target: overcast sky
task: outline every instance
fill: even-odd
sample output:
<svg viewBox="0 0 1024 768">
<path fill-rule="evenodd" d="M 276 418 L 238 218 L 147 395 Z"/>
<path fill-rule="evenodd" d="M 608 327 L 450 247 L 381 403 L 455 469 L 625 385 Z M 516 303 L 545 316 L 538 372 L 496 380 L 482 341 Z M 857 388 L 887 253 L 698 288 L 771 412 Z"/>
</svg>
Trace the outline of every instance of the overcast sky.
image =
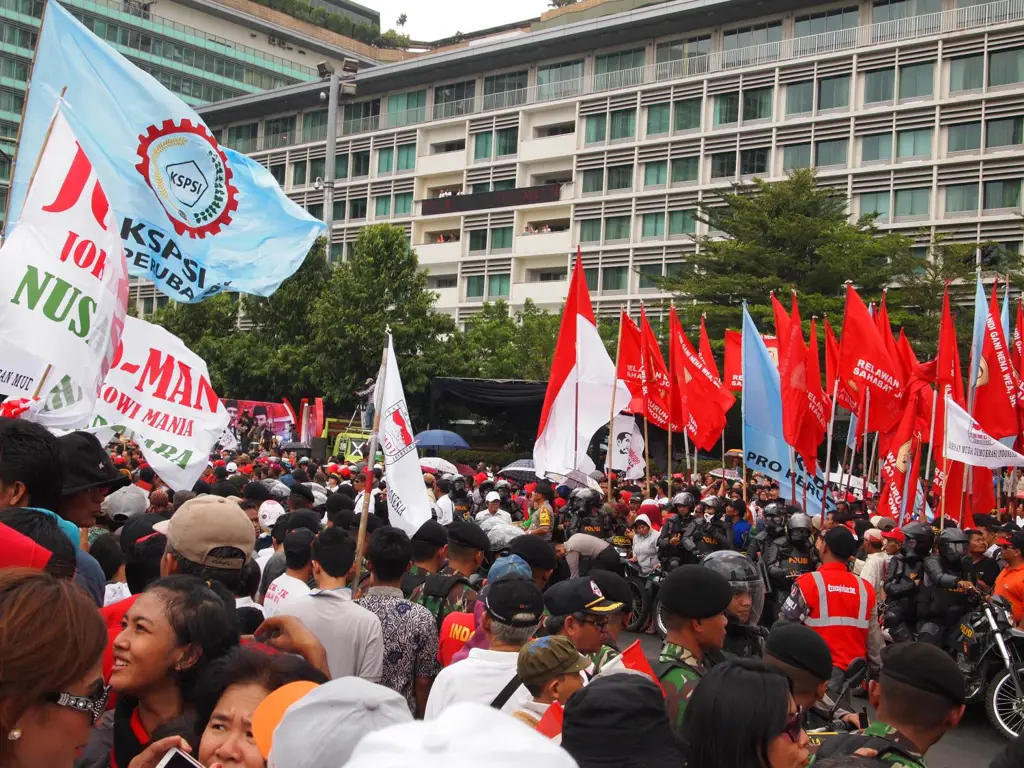
<svg viewBox="0 0 1024 768">
<path fill-rule="evenodd" d="M 415 40 L 432 41 L 451 36 L 457 31 L 466 33 L 539 16 L 548 6 L 547 0 L 512 0 L 508 3 L 494 0 L 357 0 L 363 5 L 379 11 L 381 19 L 381 29 L 396 28 L 396 21 L 403 12 L 407 15 L 407 22 L 403 31 Z"/>
</svg>

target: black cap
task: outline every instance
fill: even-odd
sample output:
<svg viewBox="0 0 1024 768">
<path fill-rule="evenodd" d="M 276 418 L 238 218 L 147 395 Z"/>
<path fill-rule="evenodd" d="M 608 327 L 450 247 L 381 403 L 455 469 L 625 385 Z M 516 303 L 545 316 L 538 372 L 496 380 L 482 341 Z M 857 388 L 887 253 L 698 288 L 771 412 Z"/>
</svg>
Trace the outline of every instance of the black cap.
<svg viewBox="0 0 1024 768">
<path fill-rule="evenodd" d="M 602 570 L 592 570 L 589 576 L 597 585 L 606 598 L 614 602 L 622 603 L 621 610 L 628 611 L 632 610 L 633 594 L 627 581 L 620 575 L 610 571 Z"/>
<path fill-rule="evenodd" d="M 260 482 L 247 482 L 243 488 L 242 497 L 247 500 L 258 501 L 262 502 L 270 499 L 271 495 L 268 487 Z"/>
<path fill-rule="evenodd" d="M 1019 550 L 1024 554 L 1024 531 L 1016 530 L 998 534 L 997 543 Z"/>
<path fill-rule="evenodd" d="M 311 488 L 301 483 L 296 483 L 290 488 L 291 495 L 300 496 L 305 499 L 311 504 L 315 503 L 315 497 Z"/>
<path fill-rule="evenodd" d="M 151 536 L 160 536 L 165 542 L 167 537 L 153 530 L 153 526 L 157 523 L 167 520 L 167 516 L 156 514 L 142 514 L 130 518 L 121 529 L 119 541 L 124 558 L 126 564 L 136 563 L 139 559 L 136 549 L 137 543 Z"/>
<path fill-rule="evenodd" d="M 306 553 L 310 553 L 312 545 L 315 539 L 315 535 L 305 527 L 287 532 L 283 544 L 283 548 L 286 555 Z"/>
<path fill-rule="evenodd" d="M 58 441 L 63 471 L 63 485 L 61 495 L 65 496 L 95 487 L 105 487 L 112 491 L 130 484 L 130 480 L 116 468 L 113 462 L 94 434 L 76 431 L 60 437 Z"/>
<path fill-rule="evenodd" d="M 597 615 L 608 615 L 622 609 L 622 603 L 607 599 L 596 582 L 588 577 L 579 577 L 566 580 L 553 585 L 544 593 L 544 604 L 553 616 L 564 616 L 579 612 Z"/>
<path fill-rule="evenodd" d="M 371 533 L 386 525 L 382 519 L 373 513 L 368 513 L 367 518 L 367 533 Z M 360 528 L 361 513 L 354 513 L 348 523 L 348 529 L 356 531 Z M 339 527 L 336 520 L 335 527 Z"/>
<path fill-rule="evenodd" d="M 853 556 L 856 552 L 858 547 L 857 541 L 852 532 L 844 526 L 835 526 L 827 531 L 824 535 L 824 543 L 833 554 L 840 559 L 847 560 Z"/>
<path fill-rule="evenodd" d="M 532 580 L 511 577 L 497 580 L 489 585 L 485 599 L 485 609 L 490 617 L 504 625 L 523 628 L 537 625 L 543 613 L 545 604 L 544 595 Z M 517 615 L 523 615 L 516 619 L 512 618 Z"/>
<path fill-rule="evenodd" d="M 669 612 L 682 617 L 694 619 L 705 619 L 725 612 L 732 600 L 733 594 L 732 588 L 724 576 L 700 565 L 688 564 L 675 569 L 664 579 L 659 592 L 659 598 L 663 607 Z"/>
<path fill-rule="evenodd" d="M 299 510 L 291 514 L 288 519 L 288 531 L 304 528 L 311 531 L 319 532 L 321 528 L 321 518 L 315 511 L 308 510 Z"/>
<path fill-rule="evenodd" d="M 946 699 L 953 705 L 962 705 L 965 701 L 965 688 L 964 677 L 956 663 L 945 651 L 936 646 L 916 641 L 908 641 L 887 647 L 882 654 L 881 680 L 884 694 L 884 678 L 890 678 L 916 689 L 937 695 Z"/>
<path fill-rule="evenodd" d="M 509 546 L 509 553 L 518 555 L 532 567 L 541 570 L 554 570 L 557 566 L 557 557 L 553 547 L 549 542 L 538 536 L 522 535 L 514 538 Z"/>
<path fill-rule="evenodd" d="M 433 520 L 429 520 L 421 524 L 421 525 L 411 538 L 412 541 L 418 541 L 434 545 L 439 548 L 448 544 L 448 536 L 444 527 L 440 524 Z"/>
<path fill-rule="evenodd" d="M 455 521 L 448 526 L 447 533 L 449 543 L 486 552 L 490 550 L 490 543 L 486 533 L 480 527 L 473 523 L 464 521 Z"/>
<path fill-rule="evenodd" d="M 813 629 L 801 624 L 778 621 L 772 627 L 765 645 L 765 653 L 781 662 L 810 673 L 818 680 L 827 682 L 830 678 L 833 666 L 831 653 L 825 640 Z"/>
<path fill-rule="evenodd" d="M 355 507 L 354 500 L 350 497 L 344 494 L 335 492 L 327 497 L 326 509 L 327 513 L 338 512 L 342 510 L 354 511 Z"/>
<path fill-rule="evenodd" d="M 662 690 L 646 676 L 631 674 L 600 675 L 571 697 L 565 707 L 561 744 L 581 768 L 630 765 L 648 768 L 677 768 L 683 764 L 684 756 L 673 733 L 669 720 Z"/>
</svg>

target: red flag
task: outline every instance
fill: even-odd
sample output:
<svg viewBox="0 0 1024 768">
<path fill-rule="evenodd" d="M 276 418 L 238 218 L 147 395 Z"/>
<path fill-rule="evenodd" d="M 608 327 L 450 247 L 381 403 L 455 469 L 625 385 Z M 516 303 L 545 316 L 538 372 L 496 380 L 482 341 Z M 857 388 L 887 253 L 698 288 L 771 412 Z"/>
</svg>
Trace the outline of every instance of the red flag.
<svg viewBox="0 0 1024 768">
<path fill-rule="evenodd" d="M 661 688 L 664 694 L 664 689 L 647 658 L 639 640 L 636 640 L 622 652 L 620 657 L 625 667 L 633 671 L 641 673 L 647 676 Z"/>
<path fill-rule="evenodd" d="M 713 354 L 706 328 L 704 315 L 702 315 L 700 323 L 699 352 L 699 356 L 704 363 L 713 374 L 715 378 L 721 378 L 718 367 Z"/>
<path fill-rule="evenodd" d="M 679 377 L 678 385 L 685 394 L 686 430 L 696 446 L 710 451 L 716 444 L 724 429 L 726 421 L 725 414 L 735 401 L 735 397 L 727 390 L 702 361 L 687 338 L 673 307 L 670 311 L 670 346 L 678 345 L 676 352 L 682 363 L 679 367 L 673 366 L 673 376 Z"/>
<path fill-rule="evenodd" d="M 919 390 L 908 392 L 905 398 L 903 414 L 895 431 L 888 443 L 888 449 L 884 456 L 881 471 L 881 485 L 879 503 L 879 509 L 883 515 L 899 519 L 907 474 L 911 469 L 913 452 L 919 444 L 919 433 L 915 432 L 916 415 Z M 917 491 L 915 485 L 911 492 Z"/>
<path fill-rule="evenodd" d="M 644 371 L 640 329 L 623 309 L 620 319 L 620 330 L 617 377 L 624 381 L 631 394 L 629 410 L 634 413 L 644 413 L 644 392 L 645 388 Z"/>
<path fill-rule="evenodd" d="M 899 350 L 892 330 L 887 309 L 887 291 L 883 291 L 882 298 L 879 308 L 874 317 L 879 334 L 883 341 L 891 359 L 902 368 L 903 380 L 906 381 L 912 368 L 907 368 Z"/>
<path fill-rule="evenodd" d="M 564 714 L 563 706 L 557 701 L 553 701 L 549 706 L 545 713 L 541 718 L 536 727 L 536 731 L 542 735 L 550 738 L 554 738 L 562 733 Z"/>
<path fill-rule="evenodd" d="M 641 304 L 641 346 L 645 379 L 647 384 L 644 413 L 651 422 L 661 428 L 669 428 L 669 380 L 668 373 L 660 347 L 647 319 L 644 307 Z"/>
<path fill-rule="evenodd" d="M 688 375 L 685 370 L 685 357 L 678 339 L 682 332 L 674 307 L 670 307 L 669 327 L 670 417 L 673 431 L 685 431 L 692 435 L 694 430 L 691 426 L 691 420 L 687 406 L 687 385 Z"/>
<path fill-rule="evenodd" d="M 944 297 L 938 344 L 938 352 L 935 364 L 935 381 L 937 392 L 934 426 L 932 430 L 936 467 L 933 494 L 945 496 L 947 516 L 959 520 L 963 493 L 965 468 L 963 464 L 956 462 L 948 462 L 944 459 L 945 441 L 945 414 L 947 397 L 963 408 L 966 404 L 955 326 L 951 313 L 947 286 Z"/>
<path fill-rule="evenodd" d="M 1011 353 L 1011 358 L 1013 362 L 1014 368 L 1017 372 L 1019 378 L 1024 378 L 1024 370 L 1022 370 L 1022 361 L 1024 361 L 1024 304 L 1020 301 L 1018 301 Z"/>
<path fill-rule="evenodd" d="M 771 298 L 777 342 L 778 353 L 777 364 L 781 366 L 781 362 L 785 355 L 785 350 L 789 337 L 789 316 L 772 291 Z"/>
<path fill-rule="evenodd" d="M 994 286 L 990 302 L 975 390 L 973 416 L 986 433 L 997 439 L 1017 435 L 1018 431 L 1017 408 L 1017 380 L 1002 327 L 996 286 Z"/>
<path fill-rule="evenodd" d="M 970 503 L 965 510 L 965 514 L 982 513 L 988 514 L 994 511 L 997 503 L 995 496 L 993 470 L 988 468 L 974 466 L 971 475 L 971 494 Z"/>
<path fill-rule="evenodd" d="M 777 330 L 780 340 L 780 357 L 779 368 L 784 439 L 804 458 L 805 466 L 809 468 L 814 466 L 814 457 L 809 460 L 803 450 L 806 446 L 801 445 L 801 433 L 808 408 L 807 361 L 807 350 L 803 340 L 802 329 L 797 297 L 795 291 L 792 295 L 792 314 L 783 320 L 777 319 L 786 313 L 780 308 L 776 310 L 777 322 Z M 773 309 L 778 303 L 773 295 Z M 788 338 L 784 340 L 784 333 L 788 329 Z"/>
<path fill-rule="evenodd" d="M 826 391 L 829 396 L 836 394 L 838 405 L 852 411 L 856 409 L 856 399 L 841 381 L 837 390 L 836 385 L 838 374 L 840 350 L 838 341 L 826 317 L 824 321 L 826 350 Z"/>
<path fill-rule="evenodd" d="M 742 374 L 742 335 L 741 331 L 725 330 L 724 385 L 733 392 L 742 392 L 743 379 Z"/>
<path fill-rule="evenodd" d="M 816 472 L 816 459 L 818 450 L 827 433 L 829 420 L 831 413 L 831 400 L 827 393 L 822 389 L 820 363 L 817 338 L 816 318 L 812 318 L 810 331 L 806 370 L 807 374 L 807 411 L 801 432 L 800 440 L 802 448 L 801 454 L 808 470 Z"/>
</svg>

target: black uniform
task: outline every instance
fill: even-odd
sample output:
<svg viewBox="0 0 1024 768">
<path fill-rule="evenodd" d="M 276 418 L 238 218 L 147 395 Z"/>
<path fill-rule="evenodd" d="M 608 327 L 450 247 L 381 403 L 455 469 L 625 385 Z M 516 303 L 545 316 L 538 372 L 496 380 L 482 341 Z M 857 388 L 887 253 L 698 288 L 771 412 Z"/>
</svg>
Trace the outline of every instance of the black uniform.
<svg viewBox="0 0 1024 768">
<path fill-rule="evenodd" d="M 681 565 L 697 563 L 699 559 L 695 536 L 698 522 L 691 512 L 685 515 L 677 514 L 667 520 L 663 527 L 658 541 L 659 557 L 664 569 L 669 570 L 666 566 L 670 561 L 675 560 Z M 676 536 L 680 537 L 677 543 L 671 543 Z"/>
<path fill-rule="evenodd" d="M 913 628 L 917 624 L 918 610 L 918 593 L 920 589 L 923 573 L 923 561 L 912 551 L 908 553 L 900 552 L 893 556 L 886 565 L 885 578 L 883 584 L 886 600 L 882 608 L 884 626 L 889 632 L 894 641 L 899 642 L 913 639 Z"/>
<path fill-rule="evenodd" d="M 731 523 L 721 517 L 714 517 L 710 521 L 699 519 L 694 533 L 694 537 L 698 558 L 701 559 L 712 552 L 731 549 L 733 540 Z"/>
<path fill-rule="evenodd" d="M 794 582 L 799 576 L 814 571 L 818 564 L 817 550 L 809 543 L 793 542 L 786 536 L 779 536 L 769 543 L 764 551 L 763 558 L 771 589 L 768 602 L 776 613 L 790 594 Z M 765 614 L 773 621 L 776 616 L 770 615 L 766 606 Z"/>
<path fill-rule="evenodd" d="M 939 553 L 925 558 L 923 566 L 924 577 L 919 597 L 919 622 L 917 627 L 919 640 L 935 645 L 943 646 L 951 628 L 959 629 L 960 620 L 973 604 L 972 591 L 960 585 L 964 582 L 972 582 L 974 577 L 973 566 L 966 554 L 968 538 L 964 531 L 954 528 L 943 530 L 938 539 Z"/>
</svg>

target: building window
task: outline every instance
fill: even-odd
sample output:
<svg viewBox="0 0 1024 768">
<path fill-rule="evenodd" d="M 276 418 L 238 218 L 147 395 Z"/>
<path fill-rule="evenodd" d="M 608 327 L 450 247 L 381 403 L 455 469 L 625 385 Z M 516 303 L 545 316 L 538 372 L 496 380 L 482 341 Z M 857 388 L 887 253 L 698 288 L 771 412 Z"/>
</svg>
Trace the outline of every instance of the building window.
<svg viewBox="0 0 1024 768">
<path fill-rule="evenodd" d="M 332 243 L 330 247 L 329 261 L 332 263 L 338 262 L 342 260 L 344 252 L 344 243 Z"/>
<path fill-rule="evenodd" d="M 510 274 L 493 274 L 488 277 L 488 299 L 501 298 L 509 299 L 510 293 Z"/>
<path fill-rule="evenodd" d="M 518 152 L 518 127 L 512 127 L 496 131 L 496 157 L 502 157 L 514 155 Z"/>
<path fill-rule="evenodd" d="M 512 248 L 512 239 L 513 237 L 512 226 L 495 228 L 490 230 L 490 239 L 491 251 L 507 250 Z"/>
<path fill-rule="evenodd" d="M 927 216 L 929 212 L 930 196 L 931 188 L 917 188 L 913 189 L 897 190 L 895 194 L 895 215 L 896 219 L 907 217 L 920 217 Z"/>
<path fill-rule="evenodd" d="M 307 164 L 306 159 L 292 164 L 292 186 L 295 187 L 305 186 L 307 175 Z"/>
<path fill-rule="evenodd" d="M 448 118 L 473 112 L 473 105 L 475 93 L 475 79 L 461 82 L 434 87 L 434 106 L 433 111 L 435 120 Z"/>
<path fill-rule="evenodd" d="M 602 291 L 623 291 L 627 290 L 628 285 L 628 270 L 626 266 L 617 266 L 613 267 L 605 267 L 602 271 Z"/>
<path fill-rule="evenodd" d="M 712 48 L 710 35 L 706 35 L 684 40 L 669 41 L 657 44 L 656 51 L 656 58 L 658 74 L 658 79 L 674 78 L 707 71 L 707 57 L 711 52 Z"/>
<path fill-rule="evenodd" d="M 394 147 L 386 147 L 378 150 L 378 174 L 389 174 L 393 172 L 394 166 Z"/>
<path fill-rule="evenodd" d="M 711 155 L 711 179 L 736 177 L 736 154 L 733 150 L 728 152 L 719 153 Z"/>
<path fill-rule="evenodd" d="M 1021 180 L 1016 178 L 1011 180 L 990 181 L 984 183 L 984 210 L 1003 209 L 1012 209 L 1019 208 L 1021 203 Z"/>
<path fill-rule="evenodd" d="M 829 140 L 816 142 L 816 165 L 819 167 L 836 166 L 845 166 L 848 161 L 848 140 L 843 139 L 839 140 Z"/>
<path fill-rule="evenodd" d="M 490 182 L 483 182 L 481 183 L 475 183 L 471 186 L 471 190 L 472 194 L 485 193 L 491 191 L 491 187 Z"/>
<path fill-rule="evenodd" d="M 349 154 L 337 154 L 335 158 L 335 180 L 344 180 L 348 178 Z"/>
<path fill-rule="evenodd" d="M 322 181 L 326 178 L 326 158 L 319 158 L 317 159 L 311 159 L 309 169 L 309 179 L 314 181 L 318 178 Z"/>
<path fill-rule="evenodd" d="M 847 74 L 839 77 L 823 78 L 818 82 L 818 110 L 824 110 L 845 108 L 849 106 L 849 92 L 850 78 Z"/>
<path fill-rule="evenodd" d="M 989 85 L 996 86 L 1024 82 L 1024 49 L 1014 49 L 1003 51 L 997 51 L 990 54 L 989 69 Z"/>
<path fill-rule="evenodd" d="M 143 316 L 148 316 L 153 314 L 154 310 L 154 297 L 147 297 L 143 299 Z"/>
<path fill-rule="evenodd" d="M 781 22 L 770 22 L 727 31 L 723 35 L 723 48 L 726 54 L 725 67 L 731 67 L 742 66 L 777 58 L 777 54 L 773 56 L 770 52 L 752 47 L 778 43 L 782 40 L 782 29 Z"/>
<path fill-rule="evenodd" d="M 614 216 L 605 219 L 605 241 L 626 240 L 630 240 L 630 216 Z"/>
<path fill-rule="evenodd" d="M 696 218 L 695 211 L 691 210 L 669 211 L 669 235 L 694 234 L 696 231 Z"/>
<path fill-rule="evenodd" d="M 740 175 L 767 174 L 769 169 L 769 164 L 770 148 L 761 148 L 740 150 Z"/>
<path fill-rule="evenodd" d="M 598 193 L 603 191 L 604 169 L 591 169 L 583 171 L 583 193 L 586 194 Z"/>
<path fill-rule="evenodd" d="M 528 78 L 528 71 L 520 71 L 484 77 L 484 92 L 483 109 L 498 109 L 525 103 Z"/>
<path fill-rule="evenodd" d="M 986 147 L 990 148 L 1006 146 L 1015 146 L 1024 143 L 1024 118 L 1015 117 L 1009 118 L 988 120 L 986 130 Z"/>
<path fill-rule="evenodd" d="M 259 130 L 259 123 L 253 123 L 229 127 L 227 131 L 227 146 L 241 152 L 250 152 L 256 149 L 256 143 Z"/>
<path fill-rule="evenodd" d="M 806 168 L 811 166 L 811 143 L 802 143 L 785 146 L 783 149 L 783 170 L 788 171 L 800 168 Z"/>
<path fill-rule="evenodd" d="M 323 220 L 324 207 L 323 203 L 315 203 L 307 205 L 307 211 L 314 219 Z"/>
<path fill-rule="evenodd" d="M 490 132 L 476 134 L 474 138 L 474 160 L 490 160 L 492 156 L 492 144 L 493 134 Z"/>
<path fill-rule="evenodd" d="M 368 149 L 364 151 L 356 152 L 352 153 L 352 174 L 353 178 L 365 177 L 369 175 L 370 167 L 370 153 Z"/>
<path fill-rule="evenodd" d="M 376 218 L 390 217 L 391 199 L 389 195 L 375 197 L 375 212 L 374 214 Z"/>
<path fill-rule="evenodd" d="M 406 193 L 396 194 L 394 198 L 394 212 L 396 216 L 411 214 L 413 206 L 413 195 L 410 191 Z"/>
<path fill-rule="evenodd" d="M 639 277 L 639 290 L 646 290 L 656 289 L 658 286 L 654 279 L 663 277 L 663 270 L 661 264 L 645 264 L 640 266 L 637 270 Z"/>
<path fill-rule="evenodd" d="M 405 144 L 397 146 L 397 169 L 399 172 L 409 170 L 414 170 L 416 159 L 416 144 Z"/>
<path fill-rule="evenodd" d="M 984 79 L 984 64 L 983 55 L 977 55 L 955 58 L 950 61 L 950 93 L 965 91 L 978 90 L 983 89 Z"/>
<path fill-rule="evenodd" d="M 772 104 L 774 91 L 772 87 L 744 90 L 742 94 L 743 102 L 743 122 L 771 119 L 772 115 Z"/>
<path fill-rule="evenodd" d="M 358 198 L 350 200 L 350 205 L 349 218 L 354 220 L 361 219 L 365 219 L 367 214 L 367 198 Z"/>
<path fill-rule="evenodd" d="M 981 121 L 968 122 L 949 126 L 947 136 L 947 152 L 955 152 L 980 149 L 981 143 Z"/>
<path fill-rule="evenodd" d="M 516 185 L 514 179 L 509 179 L 505 180 L 497 180 L 493 182 L 493 191 L 501 191 L 514 189 Z"/>
<path fill-rule="evenodd" d="M 478 299 L 483 297 L 485 277 L 482 275 L 474 275 L 466 278 L 466 295 L 467 299 Z"/>
<path fill-rule="evenodd" d="M 586 116 L 585 133 L 585 144 L 603 143 L 606 139 L 607 133 L 607 113 L 600 113 Z"/>
<path fill-rule="evenodd" d="M 701 125 L 702 109 L 702 98 L 692 98 L 673 103 L 674 121 L 674 129 L 676 132 L 700 129 Z"/>
<path fill-rule="evenodd" d="M 834 9 L 819 13 L 796 17 L 794 27 L 794 37 L 798 38 L 830 32 L 856 28 L 859 22 L 859 7 L 853 6 L 839 9 Z"/>
<path fill-rule="evenodd" d="M 865 75 L 864 103 L 869 104 L 893 101 L 894 95 L 895 72 L 894 68 L 869 71 Z"/>
<path fill-rule="evenodd" d="M 814 86 L 814 80 L 802 81 L 804 82 L 791 83 L 786 85 L 786 114 L 790 115 L 807 114 L 813 112 Z"/>
<path fill-rule="evenodd" d="M 540 101 L 567 98 L 579 95 L 582 91 L 583 69 L 584 65 L 582 60 L 576 60 L 537 67 L 537 96 Z"/>
<path fill-rule="evenodd" d="M 671 116 L 670 112 L 671 104 L 659 104 L 648 107 L 647 112 L 647 118 L 646 135 L 651 136 L 669 133 Z"/>
<path fill-rule="evenodd" d="M 645 163 L 644 170 L 644 187 L 665 186 L 667 179 L 667 174 L 668 164 L 665 160 Z"/>
<path fill-rule="evenodd" d="M 594 86 L 596 90 L 603 90 L 613 88 L 620 88 L 639 84 L 643 78 L 644 56 L 644 47 L 595 56 L 594 67 Z"/>
<path fill-rule="evenodd" d="M 417 91 L 390 95 L 387 100 L 387 126 L 391 128 L 411 125 L 425 121 L 426 117 L 426 89 Z"/>
<path fill-rule="evenodd" d="M 739 110 L 740 98 L 739 93 L 729 93 L 725 94 L 720 94 L 715 97 L 714 110 L 714 126 L 719 126 L 733 124 L 737 122 L 739 118 Z"/>
<path fill-rule="evenodd" d="M 900 67 L 899 97 L 901 100 L 913 98 L 931 97 L 933 90 L 933 74 L 934 66 L 932 62 L 926 62 L 920 64 L 908 65 Z"/>
<path fill-rule="evenodd" d="M 664 213 L 647 213 L 642 216 L 641 222 L 642 226 L 642 230 L 641 234 L 643 238 L 664 237 L 664 229 L 665 217 Z"/>
<path fill-rule="evenodd" d="M 872 23 L 876 24 L 940 12 L 942 8 L 942 0 L 877 0 L 874 5 L 872 19 Z"/>
<path fill-rule="evenodd" d="M 632 189 L 633 185 L 633 165 L 617 166 L 608 168 L 608 191 L 622 189 Z"/>
<path fill-rule="evenodd" d="M 286 166 L 283 164 L 278 164 L 270 167 L 269 172 L 281 187 L 285 186 L 286 172 Z"/>
<path fill-rule="evenodd" d="M 671 180 L 673 184 L 698 181 L 699 171 L 699 157 L 693 156 L 694 157 L 679 158 L 672 160 L 672 175 Z"/>
<path fill-rule="evenodd" d="M 599 288 L 599 269 L 595 267 L 596 268 L 584 268 L 584 275 L 587 287 L 589 292 L 597 292 Z"/>
<path fill-rule="evenodd" d="M 931 157 L 932 151 L 932 129 L 921 129 L 915 130 L 901 131 L 897 133 L 897 157 L 905 159 Z"/>
<path fill-rule="evenodd" d="M 337 222 L 344 221 L 346 217 L 346 200 L 335 200 L 332 205 L 333 221 Z"/>
<path fill-rule="evenodd" d="M 890 194 L 887 190 L 886 192 L 870 193 L 865 193 L 860 195 L 860 212 L 861 216 L 876 214 L 876 222 L 884 223 L 889 221 L 890 217 Z"/>
<path fill-rule="evenodd" d="M 945 209 L 946 213 L 963 212 L 978 212 L 978 183 L 969 183 L 971 184 L 952 185 L 945 187 Z"/>
<path fill-rule="evenodd" d="M 470 252 L 474 252 L 485 251 L 487 248 L 487 230 L 470 230 L 469 245 L 468 247 Z"/>
<path fill-rule="evenodd" d="M 636 112 L 632 109 L 620 110 L 611 112 L 610 117 L 610 140 L 614 141 L 629 138 L 633 138 L 635 134 L 635 122 Z"/>
<path fill-rule="evenodd" d="M 344 133 L 351 133 L 376 129 L 379 125 L 380 99 L 373 99 L 369 101 L 345 104 L 343 113 Z"/>
<path fill-rule="evenodd" d="M 887 162 L 891 160 L 892 154 L 892 133 L 884 133 L 880 134 L 873 134 L 864 136 L 861 141 L 862 163 L 881 162 Z"/>
<path fill-rule="evenodd" d="M 600 219 L 593 219 L 581 221 L 580 226 L 580 242 L 592 243 L 600 242 L 601 236 L 601 225 L 602 223 Z"/>
<path fill-rule="evenodd" d="M 295 115 L 277 118 L 266 120 L 264 126 L 264 148 L 272 148 L 286 146 L 295 142 L 295 136 L 297 120 Z"/>
</svg>

